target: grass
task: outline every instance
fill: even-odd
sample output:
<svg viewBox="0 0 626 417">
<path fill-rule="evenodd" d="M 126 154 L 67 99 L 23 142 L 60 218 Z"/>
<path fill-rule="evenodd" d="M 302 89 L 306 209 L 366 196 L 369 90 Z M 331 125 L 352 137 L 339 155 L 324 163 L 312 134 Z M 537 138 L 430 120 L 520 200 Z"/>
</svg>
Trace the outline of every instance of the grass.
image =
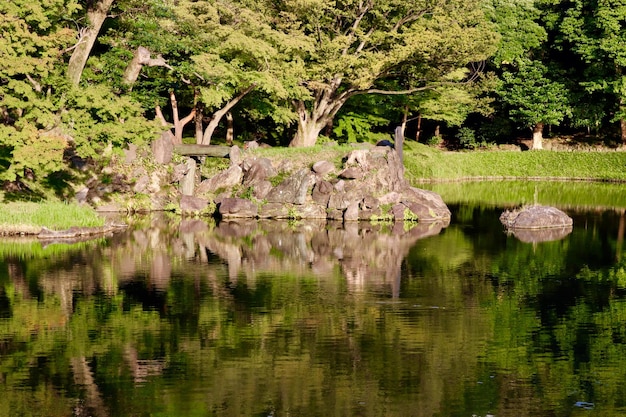
<svg viewBox="0 0 626 417">
<path fill-rule="evenodd" d="M 104 225 L 104 219 L 97 214 L 92 208 L 59 202 L 51 202 L 39 203 L 25 202 L 13 203 L 0 204 L 0 234 L 38 234 L 43 226 L 55 230 L 59 230 L 66 229 L 73 226 L 84 227 L 94 227 Z"/>
<path fill-rule="evenodd" d="M 350 151 L 358 149 L 351 145 L 336 145 L 332 146 L 326 145 L 317 145 L 312 147 L 302 148 L 277 147 L 269 148 L 259 148 L 252 151 L 253 154 L 259 157 L 265 157 L 271 160 L 288 160 L 293 166 L 304 167 L 310 167 L 316 162 L 323 160 L 333 163 L 337 167 L 341 167 L 342 163 L 342 158 L 346 156 Z"/>
<path fill-rule="evenodd" d="M 438 149 L 415 143 L 405 143 L 404 158 L 407 178 L 413 182 L 426 181 L 440 181 L 492 179 L 542 179 L 546 180 L 563 179 L 614 181 L 626 182 L 626 152 L 607 151 L 603 152 L 587 151 L 582 152 L 558 151 L 535 151 L 523 152 L 501 151 L 445 152 Z"/>
</svg>

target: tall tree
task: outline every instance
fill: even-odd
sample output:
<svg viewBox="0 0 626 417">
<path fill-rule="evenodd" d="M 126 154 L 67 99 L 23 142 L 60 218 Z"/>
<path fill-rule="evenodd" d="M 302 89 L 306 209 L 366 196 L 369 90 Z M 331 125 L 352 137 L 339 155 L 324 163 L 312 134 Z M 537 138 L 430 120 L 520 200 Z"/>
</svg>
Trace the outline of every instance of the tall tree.
<svg viewBox="0 0 626 417">
<path fill-rule="evenodd" d="M 500 111 L 507 114 L 515 122 L 531 129 L 533 141 L 533 149 L 543 149 L 543 130 L 546 125 L 558 125 L 571 113 L 569 99 L 568 88 L 562 80 L 564 74 L 550 53 L 552 46 L 549 42 L 548 33 L 542 22 L 542 10 L 538 7 L 543 5 L 544 0 L 517 1 L 513 0 L 490 0 L 485 5 L 485 11 L 491 21 L 496 25 L 501 36 L 499 47 L 491 60 L 491 66 L 500 78 L 499 88 L 495 91 L 500 103 Z"/>
<path fill-rule="evenodd" d="M 567 47 L 581 56 L 587 65 L 586 80 L 582 83 L 590 92 L 603 91 L 614 97 L 614 121 L 620 121 L 621 141 L 626 145 L 626 31 L 624 27 L 626 23 L 626 0 L 606 0 L 600 1 L 565 0 L 554 2 L 556 7 L 560 8 L 565 16 L 562 21 L 561 28 Z"/>
<path fill-rule="evenodd" d="M 509 114 L 515 120 L 532 129 L 533 149 L 543 149 L 543 132 L 545 125 L 559 125 L 566 116 L 571 114 L 568 94 L 566 85 L 554 80 L 549 76 L 556 71 L 551 71 L 538 60 L 518 59 L 513 66 L 509 66 L 502 75 L 503 81 L 498 91 L 503 101 L 509 105 Z"/>
<path fill-rule="evenodd" d="M 297 132 L 291 142 L 291 146 L 314 146 L 321 130 L 330 123 L 347 100 L 354 95 L 371 93 L 392 94 L 405 94 L 431 87 L 447 74 L 470 62 L 483 60 L 494 51 L 496 35 L 485 20 L 478 1 L 472 0 L 467 1 L 455 0 L 443 2 L 424 0 L 350 0 L 343 2 L 324 0 L 272 2 L 271 7 L 275 16 L 274 26 L 295 39 L 306 39 L 306 44 L 292 60 L 296 69 L 293 73 L 308 91 L 308 96 L 294 97 L 293 102 L 297 117 Z M 398 76 L 400 71 L 410 65 L 413 69 L 413 88 L 402 90 L 381 88 L 380 82 Z"/>
<path fill-rule="evenodd" d="M 72 84 L 77 85 L 80 81 L 83 70 L 98 36 L 101 28 L 113 4 L 117 0 L 95 0 L 88 2 L 86 13 L 87 22 L 79 31 L 79 39 L 74 49 L 68 64 L 67 73 L 69 79 Z"/>
</svg>

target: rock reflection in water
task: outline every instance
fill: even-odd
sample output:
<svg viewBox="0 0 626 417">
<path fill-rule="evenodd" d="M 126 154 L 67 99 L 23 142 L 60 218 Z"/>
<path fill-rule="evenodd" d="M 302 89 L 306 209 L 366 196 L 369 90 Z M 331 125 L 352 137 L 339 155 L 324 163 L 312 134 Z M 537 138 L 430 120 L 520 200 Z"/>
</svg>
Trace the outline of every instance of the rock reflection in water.
<svg viewBox="0 0 626 417">
<path fill-rule="evenodd" d="M 564 227 L 539 229 L 514 229 L 509 231 L 508 233 L 514 236 L 521 241 L 525 243 L 539 243 L 559 240 L 563 239 L 572 232 L 573 228 L 572 226 L 568 226 Z"/>
<path fill-rule="evenodd" d="M 212 231 L 202 220 L 185 220 L 179 225 L 187 250 L 189 250 L 192 238 L 197 248 L 195 255 L 205 257 L 204 252 L 217 255 L 227 264 L 229 278 L 234 284 L 242 273 L 249 280 L 261 272 L 285 270 L 300 273 L 312 272 L 317 275 L 330 274 L 336 266 L 340 267 L 351 289 L 356 291 L 363 290 L 365 284 L 386 284 L 391 286 L 393 296 L 397 298 L 399 291 L 400 268 L 403 259 L 417 240 L 440 233 L 445 224 L 437 223 L 374 225 L 367 223 L 328 223 L 322 220 L 303 221 L 295 224 L 273 221 L 222 221 Z"/>
</svg>

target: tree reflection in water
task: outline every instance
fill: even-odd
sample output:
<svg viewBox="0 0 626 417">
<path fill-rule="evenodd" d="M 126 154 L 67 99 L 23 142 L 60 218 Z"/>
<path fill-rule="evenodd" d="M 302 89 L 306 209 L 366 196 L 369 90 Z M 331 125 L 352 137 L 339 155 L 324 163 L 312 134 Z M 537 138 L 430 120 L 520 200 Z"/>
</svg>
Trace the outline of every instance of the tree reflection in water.
<svg viewBox="0 0 626 417">
<path fill-rule="evenodd" d="M 36 242 L 3 242 L 0 253 L 0 415 L 84 416 L 178 415 L 427 416 L 479 415 L 516 416 L 568 415 L 582 409 L 575 404 L 594 404 L 590 412 L 605 415 L 623 412 L 626 374 L 623 239 L 623 212 L 576 214 L 573 232 L 556 241 L 527 243 L 503 232 L 497 211 L 457 206 L 452 224 L 332 224 L 324 222 L 220 222 L 162 217 L 136 218 L 129 231 L 96 241 L 42 247 Z"/>
</svg>

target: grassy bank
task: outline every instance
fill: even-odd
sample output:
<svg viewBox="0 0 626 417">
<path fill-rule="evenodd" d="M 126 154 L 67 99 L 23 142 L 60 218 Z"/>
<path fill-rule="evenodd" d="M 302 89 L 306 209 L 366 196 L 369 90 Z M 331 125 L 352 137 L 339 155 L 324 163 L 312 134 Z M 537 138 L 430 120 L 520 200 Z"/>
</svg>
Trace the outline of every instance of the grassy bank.
<svg viewBox="0 0 626 417">
<path fill-rule="evenodd" d="M 0 234 L 18 234 L 22 233 L 31 234 L 35 234 L 39 232 L 43 226 L 55 230 L 61 230 L 69 228 L 73 226 L 84 227 L 89 227 L 102 226 L 104 223 L 104 219 L 98 215 L 94 210 L 88 207 L 81 206 L 59 202 L 33 203 L 29 202 L 21 202 L 17 203 L 0 204 Z"/>
<path fill-rule="evenodd" d="M 531 151 L 527 152 L 497 151 L 446 152 L 414 142 L 407 142 L 404 149 L 406 174 L 411 182 L 428 181 L 444 181 L 501 178 L 502 179 L 578 179 L 612 181 L 626 181 L 626 152 L 562 151 Z"/>
</svg>

